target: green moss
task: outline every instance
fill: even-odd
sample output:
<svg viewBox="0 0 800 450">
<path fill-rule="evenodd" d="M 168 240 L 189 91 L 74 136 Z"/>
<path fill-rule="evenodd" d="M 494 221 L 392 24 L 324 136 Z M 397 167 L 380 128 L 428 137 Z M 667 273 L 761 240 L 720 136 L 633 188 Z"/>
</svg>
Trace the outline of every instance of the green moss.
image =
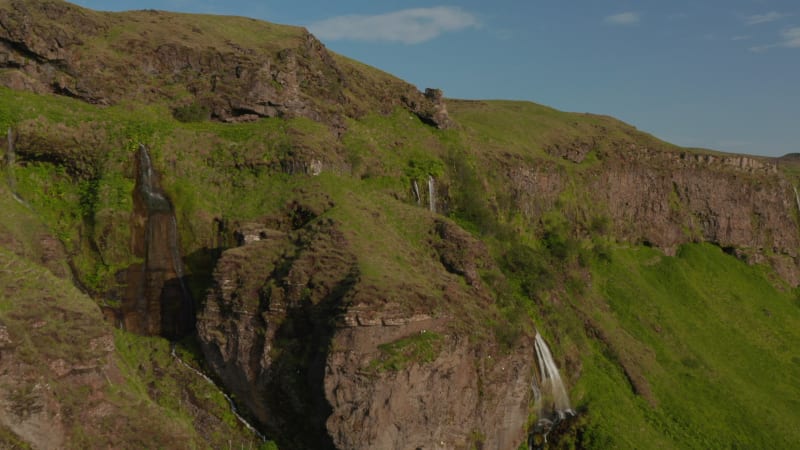
<svg viewBox="0 0 800 450">
<path fill-rule="evenodd" d="M 260 440 L 243 427 L 230 409 L 229 404 L 217 387 L 184 366 L 171 353 L 170 342 L 161 338 L 151 338 L 138 336 L 122 331 L 115 331 L 115 342 L 121 365 L 126 376 L 128 384 L 136 389 L 142 401 L 157 406 L 160 412 L 191 429 L 196 427 L 206 444 L 214 449 L 236 442 L 246 448 L 260 445 Z M 176 347 L 176 352 L 183 360 L 199 369 L 198 351 L 193 346 L 191 340 Z M 212 423 L 214 429 L 203 429 Z M 197 409 L 201 411 L 200 415 L 195 415 Z"/>
<path fill-rule="evenodd" d="M 423 332 L 385 344 L 378 345 L 378 348 L 382 355 L 370 362 L 369 366 L 370 370 L 383 371 L 396 371 L 401 370 L 412 364 L 423 364 L 433 362 L 438 356 L 442 349 L 443 341 L 443 337 L 435 332 L 427 332 Z"/>
<path fill-rule="evenodd" d="M 175 119 L 181 122 L 202 122 L 210 119 L 211 113 L 210 108 L 198 103 L 192 103 L 187 105 L 177 107 L 173 111 L 173 115 Z"/>
</svg>

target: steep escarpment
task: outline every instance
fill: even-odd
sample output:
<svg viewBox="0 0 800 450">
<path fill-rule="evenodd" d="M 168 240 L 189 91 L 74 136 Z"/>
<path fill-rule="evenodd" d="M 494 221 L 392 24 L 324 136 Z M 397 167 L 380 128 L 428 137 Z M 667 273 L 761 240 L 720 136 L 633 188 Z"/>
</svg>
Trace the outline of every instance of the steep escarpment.
<svg viewBox="0 0 800 450">
<path fill-rule="evenodd" d="M 536 222 L 549 211 L 558 210 L 578 226 L 578 233 L 590 234 L 599 225 L 617 239 L 654 246 L 673 256 L 680 245 L 690 242 L 711 242 L 752 263 L 769 263 L 793 286 L 800 282 L 798 212 L 793 186 L 796 180 L 781 171 L 777 159 L 677 148 L 603 117 L 584 115 L 580 119 L 558 131 L 557 137 L 547 139 L 523 156 L 512 152 L 492 156 L 491 166 L 497 167 L 497 179 L 505 179 L 510 189 L 506 195 L 499 189 L 497 197 L 505 202 L 497 206 Z M 455 118 L 466 117 L 483 106 L 475 102 L 459 102 L 455 110 Z M 497 109 L 513 110 L 521 105 L 498 104 Z M 536 111 L 547 121 L 549 111 Z"/>
<path fill-rule="evenodd" d="M 116 331 L 104 321 L 96 303 L 72 284 L 63 265 L 66 261 L 51 249 L 41 237 L 45 228 L 28 207 L 14 199 L 4 187 L 0 187 L 0 204 L 3 210 L 3 239 L 0 243 L 0 409 L 0 448 L 64 449 L 69 448 L 216 447 L 234 441 L 243 445 L 253 445 L 259 440 L 235 424 L 227 425 L 229 410 L 215 401 L 220 394 L 169 356 L 168 347 L 156 345 L 148 352 L 150 342 Z M 148 360 L 132 358 L 132 353 L 148 354 Z M 46 242 L 57 242 L 51 235 Z"/>
<path fill-rule="evenodd" d="M 446 127 L 450 125 L 440 93 L 432 90 L 424 95 L 408 84 L 332 54 L 313 36 L 301 28 L 276 25 L 244 18 L 216 18 L 169 13 L 151 10 L 120 13 L 103 13 L 84 9 L 62 1 L 5 0 L 0 6 L 0 84 L 40 93 L 53 92 L 104 106 L 124 101 L 169 102 L 176 116 L 184 120 L 202 120 L 211 117 L 225 121 L 251 121 L 261 117 L 306 117 L 340 127 L 344 116 L 356 117 L 375 109 L 387 111 L 402 105 L 437 126 Z"/>
<path fill-rule="evenodd" d="M 797 207 L 791 182 L 779 175 L 776 163 L 745 156 L 700 155 L 683 151 L 655 150 L 633 144 L 611 154 L 602 155 L 602 160 L 579 176 L 587 184 L 576 190 L 595 206 L 592 211 L 579 213 L 604 216 L 610 220 L 611 233 L 619 238 L 655 246 L 672 255 L 682 243 L 704 241 L 713 242 L 754 263 L 769 261 L 792 286 L 800 282 L 797 259 L 800 237 L 797 231 Z M 534 216 L 550 208 L 555 208 L 562 197 L 576 192 L 575 177 L 557 167 L 516 167 L 507 168 L 513 184 L 516 207 Z"/>
<path fill-rule="evenodd" d="M 487 332 L 477 317 L 456 317 L 457 311 L 477 302 L 488 311 L 493 311 L 491 294 L 484 289 L 453 284 L 454 275 L 433 254 L 418 262 L 434 269 L 425 279 L 408 279 L 400 291 L 374 281 L 395 275 L 380 267 L 367 268 L 368 262 L 358 255 L 359 240 L 364 239 L 319 209 L 320 216 L 306 215 L 310 222 L 292 230 L 269 230 L 286 221 L 265 219 L 259 240 L 224 252 L 215 272 L 215 282 L 198 321 L 198 329 L 209 363 L 280 445 L 289 448 L 412 448 L 434 444 L 448 448 L 467 448 L 481 441 L 490 447 L 511 448 L 524 440 L 532 368 L 530 339 L 521 338 L 512 352 L 502 351 L 491 334 L 485 334 L 480 344 L 468 336 Z M 447 254 L 452 266 L 476 264 L 475 259 Z M 430 222 L 432 240 L 437 226 Z M 437 228 L 455 227 L 441 222 Z M 464 244 L 474 240 L 462 235 Z M 489 259 L 484 252 L 477 259 Z"/>
<path fill-rule="evenodd" d="M 536 439 L 552 424 L 550 438 L 582 448 L 786 447 L 795 442 L 797 345 L 798 219 L 796 158 L 770 159 L 675 147 L 609 117 L 561 112 L 531 103 L 445 100 L 437 89 L 422 92 L 388 75 L 332 53 L 304 30 L 251 20 L 159 12 L 97 13 L 61 1 L 0 1 L 0 130 L 7 133 L 3 173 L 11 189 L 0 188 L 3 299 L 0 344 L 10 376 L 0 393 L 6 400 L 0 438 L 48 447 L 32 430 L 55 428 L 53 446 L 135 448 L 248 446 L 251 439 L 208 379 L 220 381 L 241 412 L 281 448 L 518 448 L 530 430 Z M 557 391 L 558 405 L 535 402 L 546 384 L 564 380 Z M 111 330 L 120 328 L 185 341 L 175 342 Z M 58 413 L 85 405 L 75 422 Z M 55 395 L 44 392 L 48 380 L 63 380 Z M 196 299 L 197 335 L 189 304 Z M 578 416 L 558 422 L 572 408 Z"/>
<path fill-rule="evenodd" d="M 776 163 L 744 156 L 712 155 L 696 155 L 684 152 L 664 152 L 660 154 L 644 149 L 635 149 L 636 155 L 607 172 L 608 182 L 591 184 L 595 192 L 603 192 L 601 199 L 609 205 L 609 211 L 620 233 L 647 242 L 672 254 L 679 245 L 688 241 L 705 241 L 714 243 L 753 263 L 768 262 L 792 285 L 798 285 L 798 249 L 800 245 L 800 235 L 798 231 L 798 213 L 792 185 L 788 179 L 779 177 Z"/>
</svg>

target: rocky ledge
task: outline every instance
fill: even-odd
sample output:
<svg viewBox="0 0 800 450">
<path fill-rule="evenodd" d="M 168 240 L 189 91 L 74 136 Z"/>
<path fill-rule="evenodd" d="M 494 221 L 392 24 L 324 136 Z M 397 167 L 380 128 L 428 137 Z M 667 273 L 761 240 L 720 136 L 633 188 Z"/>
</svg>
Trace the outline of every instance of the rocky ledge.
<svg viewBox="0 0 800 450">
<path fill-rule="evenodd" d="M 351 236 L 332 221 L 321 219 L 287 233 L 271 232 L 269 237 L 224 252 L 215 272 L 213 287 L 198 318 L 198 331 L 208 362 L 234 394 L 281 447 L 294 448 L 468 449 L 476 447 L 514 449 L 524 440 L 531 396 L 530 384 L 534 364 L 531 339 L 523 335 L 512 349 L 502 348 L 491 333 L 479 339 L 457 316 L 449 313 L 432 294 L 408 285 L 400 297 L 362 276 Z M 490 260 L 481 244 L 464 231 L 446 220 L 430 221 L 430 235 L 439 242 L 431 280 L 465 277 L 460 283 L 452 283 L 451 303 L 492 302 L 474 278 L 476 261 Z"/>
</svg>

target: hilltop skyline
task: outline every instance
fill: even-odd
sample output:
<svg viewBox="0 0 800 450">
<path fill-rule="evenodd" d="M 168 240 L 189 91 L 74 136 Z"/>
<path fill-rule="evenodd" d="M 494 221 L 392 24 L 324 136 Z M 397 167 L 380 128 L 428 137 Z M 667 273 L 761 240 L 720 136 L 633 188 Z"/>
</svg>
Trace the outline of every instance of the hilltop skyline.
<svg viewBox="0 0 800 450">
<path fill-rule="evenodd" d="M 79 0 L 74 3 L 98 10 L 163 9 L 184 12 L 236 15 L 306 27 L 333 51 L 374 66 L 423 88 L 438 87 L 451 98 L 527 100 L 570 111 L 611 115 L 669 142 L 684 146 L 771 156 L 800 151 L 800 129 L 796 123 L 800 113 L 800 89 L 796 81 L 800 66 L 800 8 L 788 1 L 757 0 L 709 1 L 700 5 L 686 1 L 672 3 L 619 1 L 597 3 L 584 0 L 567 7 L 538 2 L 500 1 L 490 5 L 471 0 L 441 3 L 386 1 L 378 3 L 354 0 L 331 4 L 315 0 L 288 5 L 250 0 L 158 1 L 118 1 L 111 6 L 99 0 Z"/>
</svg>

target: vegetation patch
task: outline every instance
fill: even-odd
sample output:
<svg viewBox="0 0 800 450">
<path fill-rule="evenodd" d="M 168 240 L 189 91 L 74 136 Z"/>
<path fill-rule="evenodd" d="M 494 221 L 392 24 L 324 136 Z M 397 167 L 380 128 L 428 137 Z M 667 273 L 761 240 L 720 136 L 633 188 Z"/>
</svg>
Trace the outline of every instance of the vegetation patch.
<svg viewBox="0 0 800 450">
<path fill-rule="evenodd" d="M 378 346 L 381 354 L 378 358 L 370 362 L 369 369 L 380 372 L 387 371 L 397 371 L 402 370 L 412 364 L 424 364 L 432 362 L 437 358 L 442 349 L 443 344 L 443 336 L 437 333 L 429 331 L 423 331 L 411 336 L 399 339 L 390 343 L 382 344 Z"/>
<path fill-rule="evenodd" d="M 211 115 L 211 110 L 207 107 L 197 102 L 177 107 L 173 111 L 174 118 L 180 122 L 202 122 L 210 119 Z"/>
</svg>

